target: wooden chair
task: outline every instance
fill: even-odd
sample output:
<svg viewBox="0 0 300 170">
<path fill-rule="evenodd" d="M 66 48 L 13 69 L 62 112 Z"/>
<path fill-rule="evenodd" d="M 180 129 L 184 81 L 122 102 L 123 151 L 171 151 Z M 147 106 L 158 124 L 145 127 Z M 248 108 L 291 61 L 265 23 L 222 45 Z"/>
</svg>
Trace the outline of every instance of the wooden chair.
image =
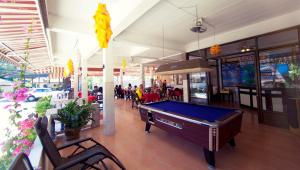
<svg viewBox="0 0 300 170">
<path fill-rule="evenodd" d="M 98 164 L 101 163 L 106 170 L 107 168 L 103 160 L 107 158 L 111 160 L 118 165 L 120 169 L 125 170 L 125 168 L 121 162 L 106 148 L 102 145 L 91 138 L 84 138 L 86 139 L 77 140 L 60 147 L 56 147 L 49 134 L 47 130 L 48 121 L 47 117 L 39 117 L 35 125 L 35 129 L 40 140 L 42 144 L 44 150 L 49 159 L 56 170 L 74 169 L 100 169 Z M 58 151 L 68 148 L 76 146 L 76 148 L 70 156 L 66 157 L 62 157 Z M 86 147 L 81 144 L 87 142 L 94 144 L 90 147 Z"/>
<path fill-rule="evenodd" d="M 23 153 L 18 154 L 11 164 L 9 168 L 9 170 L 34 170 L 31 164 L 29 159 L 26 154 L 22 152 Z"/>
</svg>

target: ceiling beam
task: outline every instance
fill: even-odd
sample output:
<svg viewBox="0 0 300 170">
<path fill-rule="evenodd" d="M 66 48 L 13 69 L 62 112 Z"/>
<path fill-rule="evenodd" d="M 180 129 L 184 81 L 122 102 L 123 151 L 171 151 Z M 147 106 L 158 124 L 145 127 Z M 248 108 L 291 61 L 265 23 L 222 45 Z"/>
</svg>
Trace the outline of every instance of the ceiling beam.
<svg viewBox="0 0 300 170">
<path fill-rule="evenodd" d="M 93 25 L 90 24 L 85 22 L 85 21 L 78 20 L 67 18 L 61 16 L 57 16 L 49 14 L 49 20 L 51 20 L 51 22 L 49 24 L 49 28 L 46 29 L 50 29 L 48 30 L 59 33 L 62 33 L 74 35 L 85 35 L 94 36 L 94 32 Z"/>
<path fill-rule="evenodd" d="M 24 61 L 26 60 L 22 57 L 18 55 L 9 47 L 1 42 L 0 41 L 0 45 L 2 45 L 2 47 L 3 47 L 7 50 L 11 52 L 13 55 L 13 57 L 19 58 L 17 59 L 24 63 L 27 63 L 30 67 L 31 65 L 28 61 Z"/>
<path fill-rule="evenodd" d="M 8 24 L 10 25 L 6 24 L 0 24 L 0 30 L 3 29 L 5 30 L 13 28 L 22 28 L 24 29 L 26 27 L 32 26 L 34 30 L 35 27 L 41 27 L 41 25 L 39 24 L 33 23 L 35 24 L 29 23 L 19 23 L 17 24 Z M 3 23 L 2 21 L 1 23 Z"/>
<path fill-rule="evenodd" d="M 34 19 L 32 18 L 36 19 L 39 19 L 38 16 L 39 15 L 1 15 L 1 20 L 17 19 Z"/>
<path fill-rule="evenodd" d="M 6 8 L 0 7 L 0 11 L 3 12 L 13 13 L 26 14 L 36 14 L 39 13 L 35 10 L 31 10 L 19 8 L 19 9 Z"/>
<path fill-rule="evenodd" d="M 113 29 L 113 37 L 116 37 L 126 29 L 132 24 L 140 18 L 148 11 L 154 7 L 154 6 L 160 2 L 160 0 L 154 0 L 148 1 L 150 0 L 145 0 L 141 2 L 137 6 L 137 7 L 130 12 L 125 19 L 120 22 L 121 23 L 117 25 L 116 28 Z"/>
<path fill-rule="evenodd" d="M 13 3 L 1 2 L 0 5 L 0 7 L 13 7 L 28 8 L 35 8 L 36 7 L 35 4 L 31 4 L 19 3 Z"/>
<path fill-rule="evenodd" d="M 15 19 L 11 20 L 5 20 L 1 19 L 1 24 L 4 23 L 4 24 L 17 23 L 21 23 L 19 22 L 26 23 L 35 23 L 36 24 L 40 22 L 37 20 L 35 20 L 31 18 L 30 18 L 28 19 L 24 20 L 26 19 L 20 20 Z"/>
<path fill-rule="evenodd" d="M 115 38 L 116 42 L 123 43 L 130 45 L 137 46 L 142 46 L 150 48 L 160 49 L 164 48 L 162 46 L 156 45 L 152 43 L 138 42 L 125 39 L 124 39 L 120 37 L 119 38 Z M 179 49 L 179 45 L 176 44 L 172 45 L 174 44 L 170 44 L 165 46 L 165 50 L 168 50 L 178 52 L 184 52 L 183 48 L 181 46 Z"/>
</svg>

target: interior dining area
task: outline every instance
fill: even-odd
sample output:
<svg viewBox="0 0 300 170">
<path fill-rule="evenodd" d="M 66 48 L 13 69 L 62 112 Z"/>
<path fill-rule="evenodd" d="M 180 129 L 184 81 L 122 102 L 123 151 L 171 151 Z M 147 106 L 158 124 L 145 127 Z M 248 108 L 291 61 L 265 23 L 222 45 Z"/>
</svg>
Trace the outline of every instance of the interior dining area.
<svg viewBox="0 0 300 170">
<path fill-rule="evenodd" d="M 0 109 L 3 119 L 0 124 L 0 170 L 102 169 L 111 170 L 183 170 L 187 169 L 198 170 L 279 170 L 283 169 L 300 170 L 300 0 L 213 0 L 209 1 L 189 0 L 34 0 L 2 0 L 0 4 Z"/>
</svg>

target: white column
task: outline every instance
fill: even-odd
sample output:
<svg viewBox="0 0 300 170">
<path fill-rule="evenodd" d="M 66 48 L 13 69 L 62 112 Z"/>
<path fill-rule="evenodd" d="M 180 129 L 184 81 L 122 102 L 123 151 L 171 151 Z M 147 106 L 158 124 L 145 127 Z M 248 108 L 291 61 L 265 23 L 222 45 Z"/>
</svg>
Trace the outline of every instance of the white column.
<svg viewBox="0 0 300 170">
<path fill-rule="evenodd" d="M 83 57 L 82 58 L 82 79 L 81 84 L 82 82 L 82 88 L 81 92 L 82 94 L 82 98 L 87 100 L 88 96 L 88 90 L 87 75 L 87 59 Z"/>
<path fill-rule="evenodd" d="M 123 69 L 120 69 L 120 84 L 122 87 L 123 89 Z"/>
<path fill-rule="evenodd" d="M 103 49 L 103 62 L 104 66 L 103 75 L 103 122 L 104 125 L 103 132 L 104 135 L 110 135 L 114 134 L 115 130 L 115 116 L 114 95 L 114 91 L 113 70 L 113 59 L 112 50 L 113 52 L 112 42 L 110 42 L 108 47 L 107 49 Z"/>
<path fill-rule="evenodd" d="M 145 77 L 144 68 L 143 64 L 140 64 L 140 80 L 141 80 L 140 84 L 144 84 L 142 85 L 145 86 Z"/>
<path fill-rule="evenodd" d="M 183 100 L 184 102 L 188 102 L 189 98 L 188 100 L 188 91 L 189 93 L 188 87 L 189 89 L 188 84 L 187 75 L 185 75 L 187 74 L 183 75 Z"/>
<path fill-rule="evenodd" d="M 73 84 L 74 90 L 74 99 L 78 97 L 78 85 L 79 81 L 78 76 L 78 72 L 80 60 L 81 59 L 79 50 L 77 49 L 74 55 L 74 82 L 73 80 L 74 86 Z"/>
<path fill-rule="evenodd" d="M 152 87 L 154 83 L 153 80 L 154 82 L 153 75 L 153 70 L 154 69 L 150 68 L 150 83 L 151 87 Z"/>
</svg>

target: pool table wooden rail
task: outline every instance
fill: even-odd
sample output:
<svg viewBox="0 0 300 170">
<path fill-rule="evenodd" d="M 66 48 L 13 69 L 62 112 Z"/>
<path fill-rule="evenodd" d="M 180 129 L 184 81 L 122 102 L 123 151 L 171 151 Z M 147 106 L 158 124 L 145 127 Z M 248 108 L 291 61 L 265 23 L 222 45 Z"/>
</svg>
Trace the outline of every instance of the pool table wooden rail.
<svg viewBox="0 0 300 170">
<path fill-rule="evenodd" d="M 151 124 L 161 129 L 175 134 L 203 147 L 204 153 L 207 161 L 211 166 L 215 166 L 214 152 L 217 151 L 228 142 L 233 146 L 235 145 L 234 137 L 240 132 L 243 112 L 239 110 L 235 110 L 235 113 L 231 115 L 225 119 L 221 121 L 210 122 L 205 120 L 201 120 L 193 118 L 187 117 L 174 113 L 172 113 L 161 110 L 145 105 L 139 105 L 141 120 L 146 122 L 145 131 L 150 131 Z"/>
</svg>

